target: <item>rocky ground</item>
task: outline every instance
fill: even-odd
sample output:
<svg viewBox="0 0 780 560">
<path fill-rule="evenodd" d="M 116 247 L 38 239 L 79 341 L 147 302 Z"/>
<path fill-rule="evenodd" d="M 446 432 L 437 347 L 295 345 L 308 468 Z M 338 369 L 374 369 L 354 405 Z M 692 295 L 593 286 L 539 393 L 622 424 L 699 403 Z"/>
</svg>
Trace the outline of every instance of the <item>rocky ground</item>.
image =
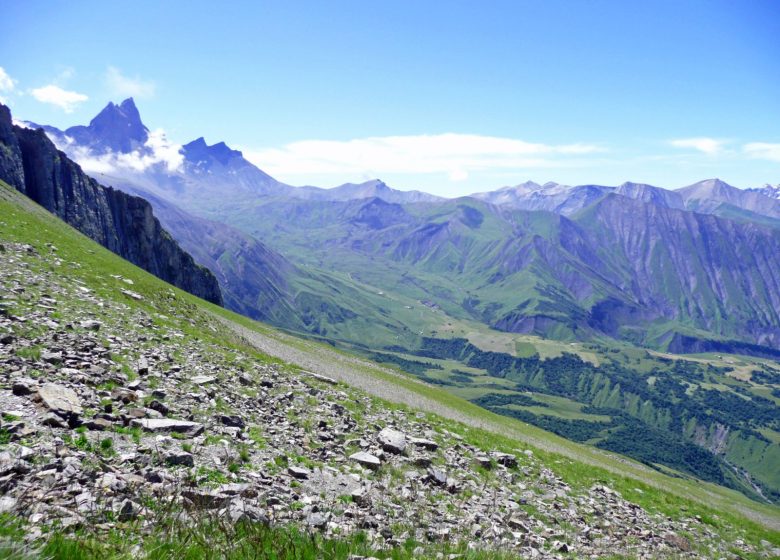
<svg viewBox="0 0 780 560">
<path fill-rule="evenodd" d="M 26 520 L 28 541 L 39 539 L 48 526 L 88 527 L 100 532 L 130 521 L 151 523 L 160 507 L 176 507 L 192 518 L 205 511 L 235 521 L 242 519 L 275 524 L 295 523 L 332 537 L 362 531 L 377 547 L 392 547 L 414 538 L 422 556 L 428 543 L 465 542 L 472 548 L 505 549 L 529 558 L 598 557 L 611 554 L 642 558 L 732 558 L 753 552 L 770 558 L 780 550 L 756 549 L 743 541 L 725 542 L 701 519 L 673 520 L 644 511 L 602 484 L 575 492 L 528 450 L 481 449 L 466 442 L 451 425 L 425 414 L 387 405 L 319 374 L 261 360 L 240 349 L 205 341 L 196 330 L 163 314 L 171 309 L 145 312 L 133 303 L 144 300 L 128 279 L 107 276 L 100 294 L 59 272 L 76 264 L 61 262 L 53 245 L 40 253 L 31 247 L 4 243 L 0 249 L 0 509 Z M 209 322 L 212 331 L 225 327 L 213 319 L 192 317 Z M 170 292 L 171 308 L 181 309 Z"/>
</svg>

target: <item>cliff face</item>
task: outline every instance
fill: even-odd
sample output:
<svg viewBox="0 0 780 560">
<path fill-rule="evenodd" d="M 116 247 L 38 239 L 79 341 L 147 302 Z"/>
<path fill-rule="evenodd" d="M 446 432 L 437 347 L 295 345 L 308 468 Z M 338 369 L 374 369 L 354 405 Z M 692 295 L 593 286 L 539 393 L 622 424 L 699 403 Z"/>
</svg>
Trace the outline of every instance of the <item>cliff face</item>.
<svg viewBox="0 0 780 560">
<path fill-rule="evenodd" d="M 15 136 L 15 128 L 12 123 L 10 110 L 5 106 L 0 103 L 0 176 L 7 183 L 18 190 L 24 192 L 24 176 L 21 151 Z"/>
<path fill-rule="evenodd" d="M 79 166 L 58 150 L 42 131 L 13 126 L 8 108 L 0 104 L 0 178 L 81 232 L 122 257 L 162 279 L 205 300 L 222 305 L 222 297 L 217 280 L 209 270 L 196 264 L 191 256 L 183 250 L 160 224 L 147 201 L 101 185 L 84 173 Z"/>
</svg>

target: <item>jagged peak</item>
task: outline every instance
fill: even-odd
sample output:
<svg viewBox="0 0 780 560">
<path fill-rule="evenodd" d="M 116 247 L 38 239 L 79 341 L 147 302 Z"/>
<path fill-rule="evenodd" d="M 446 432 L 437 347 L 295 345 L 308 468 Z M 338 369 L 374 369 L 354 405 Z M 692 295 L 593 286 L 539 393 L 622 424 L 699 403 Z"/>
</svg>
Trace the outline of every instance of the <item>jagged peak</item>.
<svg viewBox="0 0 780 560">
<path fill-rule="evenodd" d="M 118 105 L 110 101 L 102 111 L 91 120 L 89 126 L 93 128 L 114 125 L 119 121 L 127 121 L 128 125 L 132 127 L 141 129 L 148 132 L 148 130 L 141 120 L 140 114 L 132 98 L 128 98 Z"/>
<path fill-rule="evenodd" d="M 133 110 L 137 111 L 137 109 L 133 98 L 131 97 L 126 98 L 128 99 L 123 100 L 121 104 L 120 103 L 120 108 L 124 110 Z"/>
<path fill-rule="evenodd" d="M 207 145 L 205 141 L 205 137 L 200 137 L 188 143 L 183 146 L 184 149 L 193 148 L 198 148 L 202 147 L 206 149 Z"/>
<path fill-rule="evenodd" d="M 223 141 L 221 141 L 212 145 L 208 145 L 204 137 L 200 137 L 184 145 L 182 148 L 186 158 L 191 161 L 197 162 L 211 158 L 224 165 L 234 158 L 243 158 L 242 152 L 231 148 Z"/>
</svg>

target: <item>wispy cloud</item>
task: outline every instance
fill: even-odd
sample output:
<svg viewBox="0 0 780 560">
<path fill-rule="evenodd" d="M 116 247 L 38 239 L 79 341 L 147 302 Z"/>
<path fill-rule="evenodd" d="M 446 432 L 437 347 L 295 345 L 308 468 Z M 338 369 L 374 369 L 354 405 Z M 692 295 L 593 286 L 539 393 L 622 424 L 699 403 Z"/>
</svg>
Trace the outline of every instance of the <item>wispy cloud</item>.
<svg viewBox="0 0 780 560">
<path fill-rule="evenodd" d="M 670 145 L 677 148 L 688 149 L 693 149 L 698 151 L 707 155 L 716 155 L 721 153 L 724 151 L 728 141 L 720 139 L 705 137 L 694 137 L 692 138 L 676 139 L 669 142 Z"/>
<path fill-rule="evenodd" d="M 465 181 L 471 171 L 522 169 L 554 166 L 564 160 L 605 151 L 602 147 L 592 144 L 578 143 L 554 145 L 528 142 L 518 139 L 466 134 L 447 133 L 434 135 L 371 137 L 345 141 L 309 140 L 294 142 L 281 147 L 243 151 L 246 158 L 267 171 L 278 176 L 312 174 L 331 174 L 359 176 L 375 176 L 386 173 L 403 173 L 418 174 L 445 173 L 453 181 Z"/>
<path fill-rule="evenodd" d="M 762 159 L 776 162 L 780 162 L 780 143 L 774 143 L 752 142 L 753 143 L 748 143 L 743 146 L 743 152 L 749 157 L 755 159 Z"/>
<path fill-rule="evenodd" d="M 156 165 L 162 165 L 165 170 L 171 173 L 179 171 L 185 158 L 181 152 L 181 145 L 170 142 L 161 128 L 149 133 L 149 137 L 143 146 L 128 153 L 116 153 L 112 152 L 96 154 L 88 148 L 72 145 L 73 139 L 68 137 L 51 137 L 58 148 L 63 150 L 87 172 L 111 174 L 120 170 L 141 173 Z"/>
<path fill-rule="evenodd" d="M 156 89 L 156 85 L 153 81 L 143 80 L 139 76 L 131 77 L 124 75 L 117 67 L 109 66 L 105 75 L 105 81 L 111 95 L 115 97 L 124 97 L 149 98 L 154 96 Z"/>
<path fill-rule="evenodd" d="M 6 103 L 5 95 L 12 93 L 15 89 L 16 84 L 16 80 L 12 79 L 8 74 L 3 67 L 0 67 L 0 102 Z"/>
<path fill-rule="evenodd" d="M 69 113 L 73 112 L 78 105 L 88 100 L 88 96 L 74 91 L 69 91 L 61 88 L 55 85 L 49 85 L 33 89 L 29 92 L 40 102 L 54 105 Z"/>
</svg>

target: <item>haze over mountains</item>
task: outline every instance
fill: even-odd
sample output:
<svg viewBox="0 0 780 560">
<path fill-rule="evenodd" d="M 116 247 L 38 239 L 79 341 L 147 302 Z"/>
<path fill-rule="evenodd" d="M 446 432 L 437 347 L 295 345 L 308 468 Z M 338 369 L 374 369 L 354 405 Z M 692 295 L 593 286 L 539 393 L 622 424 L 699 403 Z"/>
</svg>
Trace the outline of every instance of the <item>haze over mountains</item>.
<svg viewBox="0 0 780 560">
<path fill-rule="evenodd" d="M 675 190 L 631 182 L 616 186 L 525 183 L 458 199 L 443 199 L 420 192 L 395 190 L 378 180 L 326 189 L 285 185 L 263 172 L 223 142 L 210 145 L 201 137 L 179 148 L 144 125 L 132 98 L 118 105 L 111 103 L 87 125 L 60 130 L 43 127 L 55 142 L 101 181 L 150 199 L 163 223 L 198 262 L 211 268 L 220 279 L 227 304 L 233 309 L 289 327 L 354 341 L 350 306 L 358 302 L 375 309 L 370 290 L 347 303 L 339 294 L 344 273 L 368 286 L 402 293 L 414 299 L 434 302 L 453 316 L 477 320 L 498 329 L 568 339 L 586 339 L 602 335 L 681 352 L 714 349 L 765 353 L 780 348 L 780 201 L 775 188 L 741 190 L 714 178 Z M 379 323 L 389 331 L 404 331 L 403 323 L 387 312 Z"/>
</svg>

